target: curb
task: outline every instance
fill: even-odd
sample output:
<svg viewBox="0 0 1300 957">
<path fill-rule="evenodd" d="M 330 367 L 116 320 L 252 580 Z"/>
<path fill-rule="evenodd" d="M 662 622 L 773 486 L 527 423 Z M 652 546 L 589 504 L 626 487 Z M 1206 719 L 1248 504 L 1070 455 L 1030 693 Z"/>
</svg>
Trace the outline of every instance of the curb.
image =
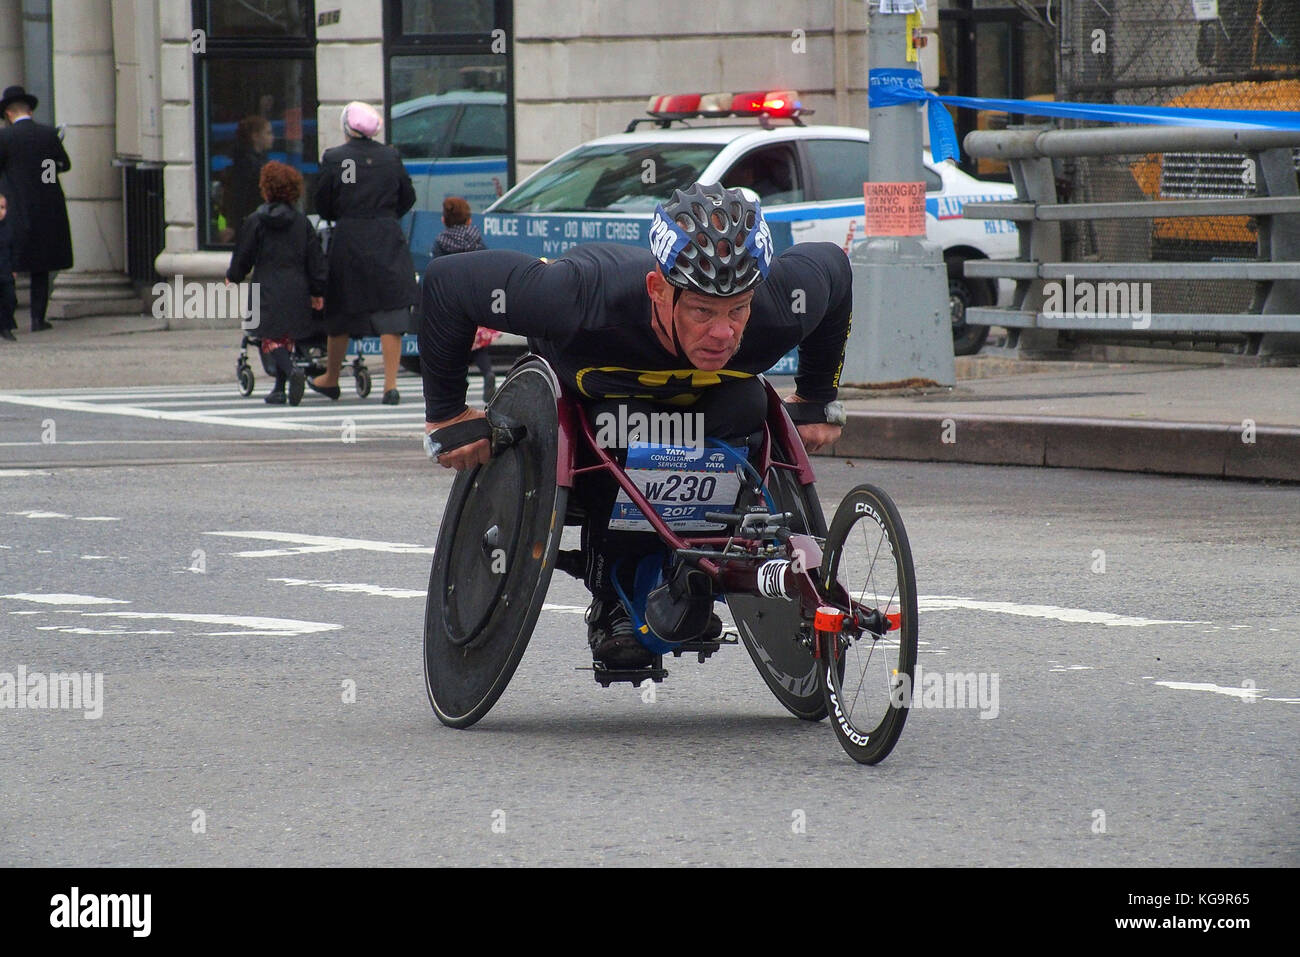
<svg viewBox="0 0 1300 957">
<path fill-rule="evenodd" d="M 1095 469 L 1149 473 L 1300 482 L 1300 429 L 1268 426 L 1256 427 L 1253 442 L 1243 441 L 1243 425 L 1172 422 L 1136 422 L 1116 419 L 975 414 L 962 415 L 904 412 L 850 412 L 841 439 L 825 453 L 831 456 L 1002 465 Z"/>
</svg>

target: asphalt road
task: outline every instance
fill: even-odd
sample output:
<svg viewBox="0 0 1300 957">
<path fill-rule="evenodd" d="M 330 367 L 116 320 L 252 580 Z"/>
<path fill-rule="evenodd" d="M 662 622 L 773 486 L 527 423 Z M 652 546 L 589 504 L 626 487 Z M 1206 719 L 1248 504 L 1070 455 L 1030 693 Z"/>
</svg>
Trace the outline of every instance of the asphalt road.
<svg viewBox="0 0 1300 957">
<path fill-rule="evenodd" d="M 86 719 L 84 709 L 0 709 L 0 864 L 270 865 L 531 864 L 1294 865 L 1300 862 L 1300 677 L 1294 664 L 1300 625 L 1300 494 L 1292 487 L 1058 470 L 820 460 L 820 494 L 828 511 L 852 485 L 869 480 L 892 491 L 909 526 L 922 598 L 920 664 L 927 670 L 998 676 L 996 707 L 913 710 L 895 753 L 875 768 L 853 764 L 826 725 L 796 721 L 771 697 L 742 649 L 726 649 L 704 665 L 683 658 L 650 702 L 627 685 L 601 690 L 588 674 L 581 585 L 559 574 L 514 683 L 486 719 L 467 732 L 441 727 L 425 700 L 420 655 L 424 587 L 450 474 L 429 467 L 401 421 L 359 427 L 350 444 L 331 431 L 263 428 L 0 402 L 0 704 L 6 672 L 102 673 L 102 717 Z M 39 441 L 45 419 L 55 420 L 56 442 Z"/>
</svg>

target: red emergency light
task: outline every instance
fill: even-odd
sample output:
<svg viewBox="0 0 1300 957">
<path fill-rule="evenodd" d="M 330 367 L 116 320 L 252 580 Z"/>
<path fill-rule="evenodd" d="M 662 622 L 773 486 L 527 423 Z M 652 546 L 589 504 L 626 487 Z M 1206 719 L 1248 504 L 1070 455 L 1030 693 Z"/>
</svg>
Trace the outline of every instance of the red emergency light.
<svg viewBox="0 0 1300 957">
<path fill-rule="evenodd" d="M 803 108 L 796 90 L 775 90 L 740 93 L 668 94 L 651 96 L 646 110 L 652 119 L 633 120 L 626 129 L 630 132 L 641 122 L 654 122 L 666 127 L 671 121 L 698 118 L 759 117 L 766 123 L 767 118 L 788 118 L 801 125 L 799 116 L 815 112 Z"/>
<path fill-rule="evenodd" d="M 671 94 L 660 96 L 652 97 L 647 112 L 658 115 L 662 113 L 675 114 L 686 114 L 697 113 L 700 109 L 701 94 Z"/>
<path fill-rule="evenodd" d="M 797 92 L 788 90 L 749 93 L 736 95 L 732 100 L 731 111 L 737 115 L 756 115 L 764 113 L 776 117 L 793 116 L 800 108 Z"/>
</svg>

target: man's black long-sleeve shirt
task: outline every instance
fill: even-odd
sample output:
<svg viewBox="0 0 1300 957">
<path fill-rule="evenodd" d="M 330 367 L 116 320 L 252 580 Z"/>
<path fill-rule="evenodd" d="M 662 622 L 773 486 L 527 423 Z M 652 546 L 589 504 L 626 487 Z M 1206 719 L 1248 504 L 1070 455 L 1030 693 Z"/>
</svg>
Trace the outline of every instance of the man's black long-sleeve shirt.
<svg viewBox="0 0 1300 957">
<path fill-rule="evenodd" d="M 586 399 L 637 397 L 664 404 L 690 405 L 703 388 L 766 371 L 795 346 L 799 347 L 798 395 L 819 404 L 835 400 L 849 330 L 852 296 L 850 265 L 842 249 L 831 243 L 801 243 L 774 257 L 768 279 L 757 288 L 740 347 L 721 371 L 696 370 L 664 348 L 652 328 L 651 303 L 645 288 L 645 274 L 659 267 L 650 251 L 617 243 L 580 245 L 548 263 L 515 251 L 489 250 L 433 259 L 422 280 L 420 339 L 427 421 L 440 423 L 464 411 L 470 346 L 479 325 L 527 337 L 533 350 L 548 360 L 564 382 Z"/>
</svg>

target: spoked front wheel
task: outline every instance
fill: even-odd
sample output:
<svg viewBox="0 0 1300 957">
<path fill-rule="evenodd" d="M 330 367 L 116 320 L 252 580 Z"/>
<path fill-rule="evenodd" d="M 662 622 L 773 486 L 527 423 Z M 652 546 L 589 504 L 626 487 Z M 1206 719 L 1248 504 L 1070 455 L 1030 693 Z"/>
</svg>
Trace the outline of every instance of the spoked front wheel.
<svg viewBox="0 0 1300 957">
<path fill-rule="evenodd" d="M 916 584 L 910 547 L 898 510 L 887 494 L 871 485 L 859 485 L 841 502 L 830 527 L 823 562 L 824 586 L 827 598 L 839 607 L 853 607 L 856 614 L 845 619 L 840 634 L 819 633 L 819 679 L 835 733 L 847 753 L 861 764 L 877 764 L 892 751 L 902 732 L 910 703 L 918 637 Z"/>
</svg>

